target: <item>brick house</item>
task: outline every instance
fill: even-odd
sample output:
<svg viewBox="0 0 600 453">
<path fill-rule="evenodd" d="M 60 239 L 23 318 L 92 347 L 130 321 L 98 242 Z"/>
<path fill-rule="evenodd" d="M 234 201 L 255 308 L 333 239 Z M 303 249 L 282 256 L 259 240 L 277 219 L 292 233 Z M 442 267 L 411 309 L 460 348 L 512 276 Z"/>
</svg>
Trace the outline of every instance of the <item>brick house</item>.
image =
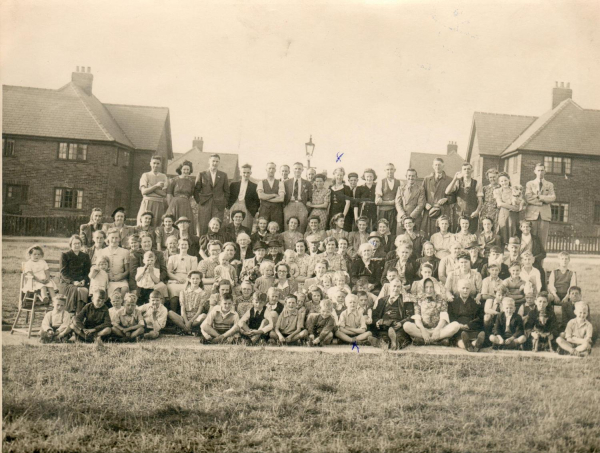
<svg viewBox="0 0 600 453">
<path fill-rule="evenodd" d="M 458 147 L 456 142 L 449 142 L 447 146 L 447 150 L 446 154 L 416 153 L 415 152 L 411 153 L 409 168 L 414 168 L 417 172 L 417 181 L 421 182 L 426 176 L 430 175 L 433 171 L 432 165 L 435 158 L 441 158 L 444 162 L 444 172 L 452 178 L 457 171 L 461 170 L 464 160 L 458 153 Z"/>
<path fill-rule="evenodd" d="M 507 172 L 513 183 L 524 185 L 535 177 L 533 170 L 536 163 L 544 162 L 546 169 L 546 179 L 554 184 L 557 200 L 552 206 L 552 219 L 550 231 L 561 231 L 567 234 L 600 236 L 600 110 L 584 109 L 572 100 L 572 91 L 569 85 L 557 84 L 552 91 L 552 108 L 539 117 L 474 112 L 467 155 L 467 160 L 473 164 L 476 178 L 485 180 L 485 172 L 490 168 L 497 168 Z"/>
<path fill-rule="evenodd" d="M 72 81 L 57 90 L 3 85 L 3 126 L 2 139 L 3 161 L 3 211 L 30 216 L 60 216 L 87 215 L 93 207 L 101 207 L 107 215 L 117 206 L 127 207 L 129 217 L 135 217 L 142 198 L 138 186 L 141 174 L 149 169 L 150 156 L 157 154 L 163 156 L 163 172 L 167 167 L 167 162 L 172 156 L 172 149 L 169 108 L 101 103 L 92 93 L 93 74 L 78 67 L 72 74 Z"/>
</svg>

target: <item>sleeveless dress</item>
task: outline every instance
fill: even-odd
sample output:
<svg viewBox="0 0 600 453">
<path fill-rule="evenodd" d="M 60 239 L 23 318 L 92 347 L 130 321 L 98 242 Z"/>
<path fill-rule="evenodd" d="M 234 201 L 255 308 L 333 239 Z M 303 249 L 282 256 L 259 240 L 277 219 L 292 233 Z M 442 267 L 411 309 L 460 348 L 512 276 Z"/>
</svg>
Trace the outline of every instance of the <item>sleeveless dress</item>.
<svg viewBox="0 0 600 453">
<path fill-rule="evenodd" d="M 195 231 L 195 224 L 196 216 L 193 211 L 191 205 L 191 198 L 194 192 L 195 182 L 191 177 L 176 177 L 171 180 L 167 192 L 172 198 L 166 213 L 171 214 L 175 217 L 175 221 L 183 216 L 189 218 L 191 223 L 189 231 Z"/>
</svg>

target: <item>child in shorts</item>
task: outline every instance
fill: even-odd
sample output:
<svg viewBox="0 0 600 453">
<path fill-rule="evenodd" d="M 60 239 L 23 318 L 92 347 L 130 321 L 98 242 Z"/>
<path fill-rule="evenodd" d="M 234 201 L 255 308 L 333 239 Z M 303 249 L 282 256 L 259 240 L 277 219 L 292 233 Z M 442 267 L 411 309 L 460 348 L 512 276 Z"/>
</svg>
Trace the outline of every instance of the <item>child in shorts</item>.
<svg viewBox="0 0 600 453">
<path fill-rule="evenodd" d="M 372 334 L 367 328 L 366 323 L 358 303 L 358 296 L 353 294 L 348 294 L 345 298 L 346 309 L 339 315 L 338 326 L 335 332 L 335 336 L 344 343 L 353 344 L 364 344 Z"/>
<path fill-rule="evenodd" d="M 79 313 L 74 318 L 69 329 L 65 333 L 70 333 L 71 329 L 75 334 L 77 339 L 87 342 L 92 342 L 101 343 L 103 339 L 108 337 L 112 331 L 112 325 L 108 309 L 105 303 L 107 299 L 106 292 L 102 290 L 96 290 L 92 297 L 92 302 L 85 305 Z"/>
<path fill-rule="evenodd" d="M 53 310 L 46 313 L 43 319 L 40 331 L 40 339 L 42 343 L 61 342 L 66 340 L 71 336 L 70 332 L 67 337 L 66 332 L 71 321 L 71 314 L 65 311 L 66 303 L 66 297 L 61 295 L 54 297 L 53 304 Z"/>
<path fill-rule="evenodd" d="M 521 269 L 521 265 L 517 262 L 511 264 L 509 270 L 511 276 L 503 281 L 503 285 L 508 289 L 509 295 L 513 300 L 517 309 L 517 311 L 525 301 L 525 295 L 524 291 L 526 282 L 520 277 Z"/>
<path fill-rule="evenodd" d="M 549 305 L 547 293 L 541 292 L 537 297 L 535 301 L 535 308 L 528 314 L 528 318 L 525 324 L 525 332 L 526 336 L 531 338 L 532 342 L 532 350 L 537 353 L 540 348 L 544 346 L 552 352 L 553 352 L 552 340 L 554 339 L 554 334 L 556 330 L 556 318 L 552 309 Z"/>
<path fill-rule="evenodd" d="M 123 306 L 123 301 L 122 294 L 120 290 L 115 290 L 111 296 L 110 300 L 112 306 L 109 310 L 109 315 L 113 324 L 113 325 L 117 322 L 119 313 Z"/>
<path fill-rule="evenodd" d="M 591 322 L 587 319 L 589 315 L 589 306 L 585 303 L 581 301 L 575 304 L 574 312 L 576 317 L 568 322 L 564 335 L 557 338 L 557 344 L 560 350 L 575 356 L 583 357 L 587 356 L 591 352 L 593 329 Z"/>
<path fill-rule="evenodd" d="M 487 338 L 491 334 L 497 317 L 503 311 L 502 300 L 508 296 L 508 291 L 506 287 L 502 284 L 497 287 L 493 298 L 488 298 L 485 303 L 484 312 L 484 330 Z"/>
<path fill-rule="evenodd" d="M 144 339 L 149 340 L 153 340 L 159 338 L 160 332 L 166 325 L 168 315 L 168 311 L 164 304 L 164 297 L 160 291 L 156 290 L 150 293 L 149 298 L 149 302 L 137 308 L 144 317 L 145 328 Z"/>
<path fill-rule="evenodd" d="M 365 323 L 369 327 L 372 323 L 372 309 L 374 304 L 371 301 L 368 296 L 368 293 L 364 291 L 358 291 L 356 294 L 358 301 L 359 308 L 362 312 Z"/>
<path fill-rule="evenodd" d="M 252 284 L 248 281 L 245 281 L 240 284 L 240 295 L 235 298 L 235 304 L 236 310 L 240 318 L 253 306 L 253 294 L 254 292 Z"/>
<path fill-rule="evenodd" d="M 279 316 L 274 330 L 270 332 L 270 342 L 289 345 L 300 341 L 307 337 L 308 333 L 304 326 L 303 312 L 300 312 L 297 308 L 297 299 L 295 295 L 291 294 L 286 296 L 284 309 Z"/>
<path fill-rule="evenodd" d="M 124 298 L 124 307 L 118 311 L 116 318 L 112 325 L 112 335 L 120 341 L 127 341 L 131 342 L 141 339 L 145 329 L 144 319 L 142 314 L 136 305 L 137 297 L 134 293 L 128 292 Z M 120 291 L 116 291 L 121 295 Z"/>
<path fill-rule="evenodd" d="M 252 299 L 252 307 L 247 311 L 243 315 L 238 323 L 239 331 L 242 340 L 248 341 L 252 344 L 256 344 L 269 338 L 269 334 L 274 328 L 270 318 L 265 316 L 266 310 L 267 296 L 263 293 L 254 293 Z"/>
<path fill-rule="evenodd" d="M 503 311 L 496 319 L 492 333 L 489 338 L 490 342 L 494 344 L 494 349 L 507 348 L 514 348 L 518 346 L 523 351 L 523 345 L 527 339 L 524 333 L 523 319 L 516 311 L 515 301 L 509 297 L 505 297 L 502 301 Z"/>
<path fill-rule="evenodd" d="M 231 344 L 239 337 L 238 329 L 239 317 L 233 308 L 233 298 L 228 294 L 221 299 L 221 304 L 211 309 L 206 318 L 201 325 L 201 343 L 210 344 L 226 343 Z"/>
<path fill-rule="evenodd" d="M 333 311 L 333 303 L 329 300 L 322 300 L 320 306 L 320 312 L 309 316 L 307 321 L 308 343 L 309 346 L 319 346 L 331 344 L 334 334 L 335 322 L 332 315 Z"/>
</svg>

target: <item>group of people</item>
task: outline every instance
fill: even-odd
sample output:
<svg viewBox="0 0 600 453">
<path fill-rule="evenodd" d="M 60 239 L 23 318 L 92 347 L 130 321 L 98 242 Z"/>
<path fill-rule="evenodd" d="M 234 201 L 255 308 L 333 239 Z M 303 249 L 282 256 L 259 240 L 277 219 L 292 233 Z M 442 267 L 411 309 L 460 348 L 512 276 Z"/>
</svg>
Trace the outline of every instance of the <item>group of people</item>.
<svg viewBox="0 0 600 453">
<path fill-rule="evenodd" d="M 472 177 L 472 167 L 467 162 L 452 179 L 445 174 L 443 159 L 434 159 L 433 172 L 417 185 L 417 171 L 408 169 L 405 184 L 396 179 L 394 164 L 385 165 L 385 178 L 379 182 L 373 169 L 363 171 L 364 185 L 358 185 L 358 173 L 347 174 L 341 166 L 334 171 L 331 186 L 325 189 L 326 176 L 310 168 L 304 176 L 304 164 L 296 163 L 277 179 L 275 163 L 267 163 L 267 177 L 257 185 L 250 180 L 251 165 L 242 166 L 242 180 L 230 184 L 226 174 L 218 170 L 219 155 L 209 158 L 209 169 L 192 178 L 192 164 L 184 161 L 172 181 L 158 171 L 162 160 L 152 157 L 151 170 L 139 180 L 143 199 L 135 227 L 125 225 L 126 209 L 118 208 L 112 213 L 113 223 L 102 223 L 102 210 L 94 208 L 89 221 L 70 240 L 70 250 L 62 253 L 59 288 L 53 288 L 41 246 L 30 248 L 24 291 L 39 291 L 42 298 L 53 299 L 54 309 L 46 314 L 42 328 L 42 341 L 61 341 L 73 336 L 86 341 L 108 339 L 123 341 L 157 338 L 168 323 L 183 335 L 196 334 L 203 343 L 231 342 L 322 345 L 336 342 L 381 345 L 398 350 L 410 344 L 454 345 L 474 352 L 491 345 L 496 348 L 548 349 L 581 356 L 588 354 L 592 344 L 592 324 L 567 253 L 560 253 L 560 266 L 546 277 L 543 265 L 551 202 L 555 200 L 553 185 L 544 179 L 544 164 L 535 165 L 536 179 L 526 184 L 525 196 L 506 174 L 490 169 L 486 187 Z M 560 320 L 553 312 L 556 305 L 562 306 Z"/>
</svg>

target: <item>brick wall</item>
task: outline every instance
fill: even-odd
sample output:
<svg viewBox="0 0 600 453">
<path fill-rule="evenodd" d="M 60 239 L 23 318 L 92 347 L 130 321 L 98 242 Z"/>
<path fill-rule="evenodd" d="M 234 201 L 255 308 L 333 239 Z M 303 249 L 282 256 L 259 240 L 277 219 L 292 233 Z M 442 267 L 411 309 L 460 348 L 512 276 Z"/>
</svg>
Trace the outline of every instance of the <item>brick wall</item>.
<svg viewBox="0 0 600 453">
<path fill-rule="evenodd" d="M 548 174 L 544 177 L 555 185 L 556 202 L 569 203 L 569 223 L 551 223 L 551 231 L 564 230 L 583 235 L 600 235 L 600 225 L 593 225 L 594 205 L 600 201 L 600 158 L 571 156 L 572 162 L 571 174 L 567 179 L 562 175 L 552 175 Z M 535 178 L 533 171 L 535 164 L 543 161 L 543 154 L 522 153 L 520 181 L 523 186 L 529 181 Z"/>
<path fill-rule="evenodd" d="M 116 149 L 115 145 L 88 143 L 87 162 L 58 160 L 58 147 L 61 140 L 15 139 L 15 157 L 3 157 L 3 187 L 7 184 L 28 184 L 28 202 L 21 205 L 21 214 L 30 216 L 49 215 L 81 215 L 89 212 L 94 207 L 100 207 L 107 212 L 114 206 L 114 189 L 120 190 L 124 197 L 128 197 L 129 184 L 127 168 L 113 166 Z M 84 193 L 82 210 L 54 208 L 54 191 L 56 187 L 82 189 Z"/>
</svg>

